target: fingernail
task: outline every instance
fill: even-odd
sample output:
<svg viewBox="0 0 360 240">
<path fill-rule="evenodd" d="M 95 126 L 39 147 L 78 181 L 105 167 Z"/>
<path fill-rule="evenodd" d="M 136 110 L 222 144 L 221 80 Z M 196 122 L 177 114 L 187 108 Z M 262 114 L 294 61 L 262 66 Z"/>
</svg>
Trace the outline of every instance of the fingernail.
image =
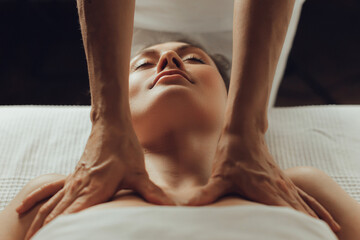
<svg viewBox="0 0 360 240">
<path fill-rule="evenodd" d="M 44 222 L 43 225 L 44 226 L 47 224 L 52 220 L 47 217 Z"/>
<path fill-rule="evenodd" d="M 19 214 L 20 213 L 22 209 L 22 205 L 21 205 L 17 207 L 16 210 Z"/>
<path fill-rule="evenodd" d="M 339 231 L 341 230 L 341 226 L 337 223 L 335 221 L 336 230 Z"/>
</svg>

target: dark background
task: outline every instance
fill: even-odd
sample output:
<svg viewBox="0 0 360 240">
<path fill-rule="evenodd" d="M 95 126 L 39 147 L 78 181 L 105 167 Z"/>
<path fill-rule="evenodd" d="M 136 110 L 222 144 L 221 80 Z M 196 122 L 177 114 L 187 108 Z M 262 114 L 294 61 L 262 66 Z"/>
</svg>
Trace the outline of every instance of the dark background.
<svg viewBox="0 0 360 240">
<path fill-rule="evenodd" d="M 89 84 L 85 54 L 82 43 L 81 34 L 76 5 L 76 0 L 65 0 L 61 1 L 49 0 L 45 1 L 25 0 L 12 1 L 0 0 L 0 105 L 23 105 L 27 104 L 46 105 L 90 105 Z M 360 104 L 360 0 L 307 0 L 304 4 L 298 28 L 288 62 L 285 74 L 280 86 L 275 106 L 286 106 L 336 104 Z"/>
</svg>

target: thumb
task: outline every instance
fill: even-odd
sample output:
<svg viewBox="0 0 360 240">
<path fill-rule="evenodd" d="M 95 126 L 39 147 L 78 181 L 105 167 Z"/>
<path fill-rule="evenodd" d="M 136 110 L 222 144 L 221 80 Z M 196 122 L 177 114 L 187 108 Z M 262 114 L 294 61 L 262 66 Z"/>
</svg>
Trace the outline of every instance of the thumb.
<svg viewBox="0 0 360 240">
<path fill-rule="evenodd" d="M 143 180 L 137 182 L 134 188 L 141 195 L 149 202 L 161 205 L 176 205 L 174 201 L 169 197 L 168 197 L 162 189 L 156 185 L 155 185 L 148 177 Z"/>
<path fill-rule="evenodd" d="M 200 188 L 196 193 L 185 205 L 190 206 L 196 206 L 209 204 L 215 201 L 216 200 L 220 197 L 228 193 L 228 184 L 223 180 L 219 178 L 210 178 L 208 184 Z"/>
</svg>

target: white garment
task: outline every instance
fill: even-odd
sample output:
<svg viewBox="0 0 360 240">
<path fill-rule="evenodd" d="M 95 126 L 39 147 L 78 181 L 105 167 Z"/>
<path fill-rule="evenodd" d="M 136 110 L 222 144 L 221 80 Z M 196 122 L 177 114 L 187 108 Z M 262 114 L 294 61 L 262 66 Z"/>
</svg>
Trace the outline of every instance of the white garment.
<svg viewBox="0 0 360 240">
<path fill-rule="evenodd" d="M 314 218 L 290 208 L 264 205 L 245 205 L 240 206 L 210 207 L 182 207 L 165 206 L 143 207 L 127 207 L 78 212 L 74 214 L 60 216 L 38 231 L 32 240 L 58 240 L 62 239 L 71 240 L 109 240 L 113 239 L 126 240 L 136 240 L 140 239 L 155 240 L 163 239 L 170 240 L 198 239 L 215 240 L 223 239 L 259 240 L 337 240 L 336 236 L 325 222 Z"/>
</svg>

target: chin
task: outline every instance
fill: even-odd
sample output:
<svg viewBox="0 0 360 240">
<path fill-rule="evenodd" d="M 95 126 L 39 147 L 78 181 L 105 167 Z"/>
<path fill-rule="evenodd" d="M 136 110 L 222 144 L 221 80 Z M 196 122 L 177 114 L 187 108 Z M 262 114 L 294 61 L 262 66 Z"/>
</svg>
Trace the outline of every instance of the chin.
<svg viewBox="0 0 360 240">
<path fill-rule="evenodd" d="M 132 108 L 133 125 L 140 142 L 151 142 L 151 140 L 172 130 L 187 129 L 190 131 L 199 130 L 202 128 L 207 128 L 212 127 L 214 119 L 211 110 L 209 113 L 209 107 L 204 106 L 205 103 L 200 98 L 193 93 L 184 91 L 178 91 L 171 94 L 169 90 L 167 93 L 161 92 L 157 93 L 155 97 L 148 101 L 143 101 L 143 104 L 138 104 L 136 108 Z"/>
<path fill-rule="evenodd" d="M 168 89 L 165 91 L 159 91 L 150 102 L 148 102 L 147 106 L 148 107 L 144 106 L 144 112 L 147 116 L 151 116 L 155 122 L 160 122 L 164 123 L 169 122 L 178 122 L 183 124 L 190 123 L 193 125 L 198 121 L 203 122 L 207 117 L 204 111 L 204 104 L 199 95 L 194 93 L 193 91 L 183 90 L 175 87 L 172 89 Z"/>
</svg>

